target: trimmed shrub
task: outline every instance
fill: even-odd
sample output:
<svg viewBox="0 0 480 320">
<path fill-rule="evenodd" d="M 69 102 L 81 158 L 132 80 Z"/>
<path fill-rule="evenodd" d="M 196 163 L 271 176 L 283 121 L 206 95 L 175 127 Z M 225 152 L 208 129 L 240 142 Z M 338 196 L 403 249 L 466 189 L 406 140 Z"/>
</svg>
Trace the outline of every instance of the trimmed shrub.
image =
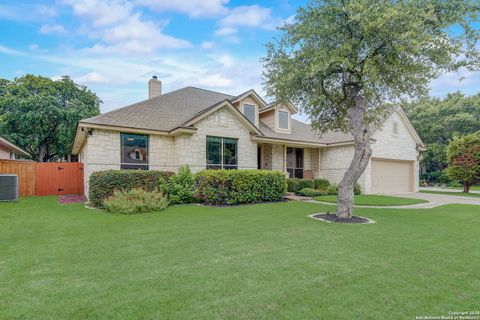
<svg viewBox="0 0 480 320">
<path fill-rule="evenodd" d="M 103 208 L 104 200 L 113 195 L 114 191 L 128 190 L 136 188 L 140 188 L 149 191 L 154 191 L 159 187 L 159 183 L 169 178 L 173 173 L 169 172 L 136 170 L 108 170 L 95 172 L 90 176 L 89 183 L 89 200 L 90 204 L 96 207 Z"/>
<path fill-rule="evenodd" d="M 361 193 L 361 187 L 359 183 L 357 181 L 354 186 L 354 195 L 360 195 Z"/>
<path fill-rule="evenodd" d="M 282 200 L 287 188 L 287 180 L 282 172 L 267 170 L 205 170 L 200 172 L 196 175 L 195 192 L 195 197 L 207 204 L 218 205 L 229 204 L 229 205 L 245 203 L 253 203 Z"/>
<path fill-rule="evenodd" d="M 330 182 L 326 179 L 315 179 L 314 182 L 314 188 L 318 190 L 319 189 L 326 189 L 330 184 Z"/>
<path fill-rule="evenodd" d="M 177 204 L 192 203 L 194 199 L 194 191 L 195 177 L 191 172 L 188 166 L 184 166 L 179 169 L 177 173 L 169 177 L 169 179 L 163 183 L 160 184 L 160 188 L 167 196 L 171 204 Z"/>
<path fill-rule="evenodd" d="M 299 183 L 300 179 L 294 178 L 291 178 L 287 179 L 287 191 L 290 192 L 296 193 L 300 190 L 299 185 Z"/>
<path fill-rule="evenodd" d="M 315 186 L 314 180 L 308 179 L 291 178 L 287 180 L 288 186 L 287 190 L 290 192 L 298 193 L 301 189 L 308 188 L 312 188 L 312 190 Z"/>
<path fill-rule="evenodd" d="M 301 190 L 297 193 L 300 195 L 308 197 L 312 197 L 321 196 L 322 194 L 323 193 L 319 190 L 314 189 L 310 188 L 305 188 Z"/>
<path fill-rule="evenodd" d="M 336 184 L 330 184 L 326 189 L 326 190 L 328 193 L 328 195 L 338 195 L 338 185 Z"/>
<path fill-rule="evenodd" d="M 140 188 L 134 188 L 134 189 L 118 191 L 114 191 L 113 195 L 106 199 L 103 204 L 104 208 L 108 211 L 111 212 L 127 214 L 136 214 L 160 211 L 168 207 L 168 200 L 163 195 L 163 194 L 157 191 L 148 192 Z"/>
</svg>

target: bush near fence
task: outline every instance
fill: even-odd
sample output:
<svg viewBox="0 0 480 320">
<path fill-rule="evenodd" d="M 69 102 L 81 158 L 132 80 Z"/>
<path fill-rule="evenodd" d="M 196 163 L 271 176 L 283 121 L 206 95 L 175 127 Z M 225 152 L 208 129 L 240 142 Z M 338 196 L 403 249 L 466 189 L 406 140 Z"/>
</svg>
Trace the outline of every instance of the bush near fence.
<svg viewBox="0 0 480 320">
<path fill-rule="evenodd" d="M 114 191 L 129 190 L 139 188 L 148 191 L 153 191 L 157 189 L 162 181 L 166 180 L 174 173 L 170 172 L 158 171 L 127 170 L 108 170 L 91 173 L 89 183 L 89 201 L 91 205 L 99 208 L 103 208 L 103 201 L 113 195 Z"/>
</svg>

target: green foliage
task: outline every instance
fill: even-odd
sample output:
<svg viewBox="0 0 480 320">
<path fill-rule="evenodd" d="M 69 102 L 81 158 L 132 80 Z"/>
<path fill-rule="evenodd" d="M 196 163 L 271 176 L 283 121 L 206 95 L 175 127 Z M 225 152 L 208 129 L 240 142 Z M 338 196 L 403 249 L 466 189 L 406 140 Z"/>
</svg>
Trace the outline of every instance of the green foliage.
<svg viewBox="0 0 480 320">
<path fill-rule="evenodd" d="M 148 192 L 140 188 L 136 188 L 132 189 L 119 191 L 114 191 L 114 194 L 105 200 L 103 204 L 105 209 L 110 212 L 128 214 L 137 214 L 161 211 L 167 208 L 169 204 L 167 199 L 162 193 L 155 191 Z"/>
<path fill-rule="evenodd" d="M 169 200 L 171 204 L 177 204 L 192 203 L 193 201 L 195 178 L 191 172 L 188 166 L 184 166 L 179 168 L 178 172 L 170 177 L 169 179 L 160 185 L 160 189 L 167 195 Z"/>
<path fill-rule="evenodd" d="M 338 195 L 338 184 L 331 184 L 326 188 L 326 192 L 329 194 L 327 195 Z"/>
<path fill-rule="evenodd" d="M 251 203 L 282 200 L 287 188 L 287 180 L 282 172 L 267 170 L 204 170 L 196 175 L 196 184 L 195 197 L 207 204 L 219 205 L 226 204 L 233 205 L 231 204 Z"/>
<path fill-rule="evenodd" d="M 11 81 L 4 80 L 0 81 L 0 134 L 28 151 L 34 160 L 41 161 L 55 161 L 71 154 L 77 124 L 79 120 L 100 114 L 99 106 L 101 102 L 98 97 L 84 86 L 76 84 L 68 76 L 56 81 L 49 78 L 39 76 L 27 75 Z"/>
<path fill-rule="evenodd" d="M 310 188 L 302 188 L 298 193 L 299 195 L 309 197 L 314 197 L 324 195 L 324 194 L 322 191 Z"/>
<path fill-rule="evenodd" d="M 326 179 L 315 179 L 314 182 L 314 188 L 317 189 L 323 189 L 327 188 L 330 184 L 330 182 Z"/>
<path fill-rule="evenodd" d="M 449 177 L 442 173 L 448 164 L 446 150 L 448 143 L 456 136 L 470 134 L 480 130 L 480 93 L 469 97 L 457 91 L 457 93 L 449 94 L 443 99 L 426 97 L 409 103 L 405 103 L 403 106 L 416 130 L 427 146 L 427 150 L 422 153 L 421 167 L 425 169 L 426 173 L 420 178 L 428 183 L 448 183 L 451 181 Z"/>
<path fill-rule="evenodd" d="M 361 193 L 361 187 L 359 183 L 357 181 L 354 186 L 354 195 L 360 195 Z"/>
<path fill-rule="evenodd" d="M 288 187 L 287 188 L 288 192 L 292 192 L 297 193 L 302 189 L 307 188 L 315 188 L 315 184 L 314 180 L 310 179 L 291 178 L 287 180 Z"/>
<path fill-rule="evenodd" d="M 476 133 L 455 138 L 448 146 L 447 151 L 448 161 L 449 165 L 446 172 L 452 179 L 462 181 L 464 185 L 464 191 L 468 193 L 470 186 L 480 180 L 480 131 L 476 132 Z"/>
<path fill-rule="evenodd" d="M 114 191 L 127 190 L 136 188 L 140 188 L 150 192 L 156 190 L 164 181 L 170 177 L 173 173 L 169 172 L 156 171 L 130 170 L 109 170 L 105 171 L 100 171 L 92 173 L 89 180 L 89 201 L 91 205 L 101 208 L 103 207 L 104 200 L 113 195 Z"/>
<path fill-rule="evenodd" d="M 319 130 L 347 130 L 351 126 L 348 109 L 362 109 L 364 124 L 357 123 L 367 129 L 366 124 L 377 121 L 386 107 L 385 101 L 394 101 L 407 95 L 414 96 L 428 92 L 430 81 L 444 72 L 456 70 L 462 67 L 473 69 L 479 66 L 479 53 L 476 47 L 479 36 L 478 29 L 472 30 L 470 23 L 477 21 L 479 11 L 478 0 L 385 1 L 369 0 L 355 1 L 330 0 L 326 1 L 313 1 L 298 10 L 294 22 L 283 25 L 281 38 L 267 45 L 267 54 L 264 60 L 264 76 L 267 94 L 281 101 L 291 101 L 298 106 L 310 117 L 313 126 Z M 450 32 L 452 25 L 461 25 L 457 32 Z"/>
</svg>

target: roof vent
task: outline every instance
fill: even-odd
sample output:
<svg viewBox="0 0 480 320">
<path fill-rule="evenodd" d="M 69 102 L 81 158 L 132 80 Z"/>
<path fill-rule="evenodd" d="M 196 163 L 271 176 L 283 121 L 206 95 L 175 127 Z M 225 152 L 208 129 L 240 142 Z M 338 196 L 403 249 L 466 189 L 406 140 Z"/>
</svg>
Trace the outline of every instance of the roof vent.
<svg viewBox="0 0 480 320">
<path fill-rule="evenodd" d="M 162 93 L 162 82 L 158 80 L 157 76 L 152 76 L 152 80 L 151 78 L 148 83 L 149 99 L 151 99 L 160 96 Z"/>
</svg>

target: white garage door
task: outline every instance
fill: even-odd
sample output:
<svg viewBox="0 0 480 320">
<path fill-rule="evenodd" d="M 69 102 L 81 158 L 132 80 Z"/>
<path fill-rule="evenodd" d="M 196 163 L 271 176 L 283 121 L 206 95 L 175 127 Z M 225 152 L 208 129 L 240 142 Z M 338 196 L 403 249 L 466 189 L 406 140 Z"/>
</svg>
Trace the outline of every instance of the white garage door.
<svg viewBox="0 0 480 320">
<path fill-rule="evenodd" d="M 372 193 L 394 193 L 413 192 L 413 162 L 407 162 L 393 161 L 378 159 L 372 159 L 371 167 L 372 187 Z"/>
</svg>

